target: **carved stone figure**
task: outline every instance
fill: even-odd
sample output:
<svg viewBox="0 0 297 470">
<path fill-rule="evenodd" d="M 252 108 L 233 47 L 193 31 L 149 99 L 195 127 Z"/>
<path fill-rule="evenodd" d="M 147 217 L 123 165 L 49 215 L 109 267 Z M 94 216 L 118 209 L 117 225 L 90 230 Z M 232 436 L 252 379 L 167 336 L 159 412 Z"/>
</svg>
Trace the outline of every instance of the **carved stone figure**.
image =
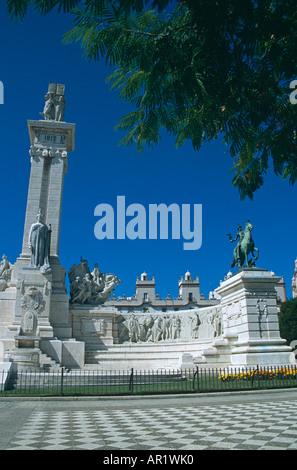
<svg viewBox="0 0 297 470">
<path fill-rule="evenodd" d="M 220 315 L 218 315 L 218 312 L 217 312 L 212 315 L 211 322 L 212 325 L 214 330 L 214 337 L 217 337 L 221 335 L 222 333 L 222 319 Z"/>
<path fill-rule="evenodd" d="M 47 94 L 45 96 L 46 101 L 44 107 L 43 112 L 39 112 L 44 118 L 45 120 L 62 121 L 64 120 L 65 104 L 64 94 L 65 92 L 65 86 L 60 84 L 50 83 Z"/>
<path fill-rule="evenodd" d="M 171 320 L 173 320 L 169 317 L 171 316 L 165 315 L 163 321 L 163 339 L 170 339 L 171 337 L 172 331 L 172 327 Z"/>
<path fill-rule="evenodd" d="M 116 275 L 109 273 L 103 273 L 102 276 L 104 287 L 103 291 L 96 295 L 95 299 L 99 301 L 103 301 L 107 300 L 110 296 L 113 289 L 121 283 L 121 281 Z"/>
<path fill-rule="evenodd" d="M 264 337 L 263 336 L 263 317 L 265 317 L 267 324 L 268 318 L 268 308 L 267 301 L 264 299 L 257 299 L 257 306 L 258 318 L 259 328 L 260 338 Z M 267 325 L 267 329 L 268 331 L 268 327 Z"/>
<path fill-rule="evenodd" d="M 171 334 L 171 338 L 174 339 L 178 339 L 180 338 L 181 328 L 181 321 L 179 316 L 174 316 L 172 319 Z"/>
<path fill-rule="evenodd" d="M 3 254 L 1 263 L 0 264 L 0 292 L 5 290 L 8 286 L 9 280 L 10 282 L 11 276 L 12 266 L 8 260 L 5 254 Z"/>
<path fill-rule="evenodd" d="M 77 282 L 77 290 L 75 294 L 72 299 L 74 303 L 75 302 L 82 303 L 82 304 L 90 302 L 92 298 L 92 294 L 93 286 L 91 276 L 88 272 L 83 278 L 82 280 L 78 279 Z"/>
<path fill-rule="evenodd" d="M 156 342 L 160 341 L 163 337 L 163 320 L 161 316 L 158 316 L 155 320 L 153 328 L 153 341 Z"/>
<path fill-rule="evenodd" d="M 95 263 L 94 268 L 94 269 L 91 274 L 94 281 L 101 289 L 102 291 L 104 287 L 104 284 L 101 273 L 98 267 L 98 263 Z"/>
<path fill-rule="evenodd" d="M 139 340 L 139 324 L 137 319 L 133 314 L 130 318 L 128 323 L 129 335 L 130 342 L 138 342 Z"/>
<path fill-rule="evenodd" d="M 149 316 L 151 317 L 145 318 L 144 322 L 145 334 L 145 340 L 143 341 L 152 341 L 152 338 L 154 321 L 153 317 Z"/>
<path fill-rule="evenodd" d="M 49 258 L 50 252 L 50 248 L 51 226 L 47 227 L 43 222 L 43 218 L 40 209 L 36 217 L 37 218 L 37 222 L 33 224 L 30 229 L 28 240 L 28 244 L 30 248 L 31 252 L 30 267 L 40 267 L 40 271 L 43 273 L 47 273 L 51 272 Z"/>
<path fill-rule="evenodd" d="M 244 231 L 240 225 L 238 225 L 238 232 L 235 238 L 233 240 L 231 234 L 227 234 L 229 237 L 231 243 L 239 239 L 238 243 L 234 250 L 233 255 L 233 260 L 230 268 L 237 266 L 241 267 L 245 265 L 246 267 L 250 267 L 255 266 L 255 262 L 258 258 L 259 254 L 259 250 L 255 246 L 254 242 L 251 235 L 251 231 L 253 228 L 253 226 L 249 220 L 246 224 Z M 248 255 L 251 253 L 254 259 L 248 259 Z M 253 254 L 255 250 L 256 254 Z"/>
<path fill-rule="evenodd" d="M 74 303 L 90 304 L 91 303 L 103 303 L 110 297 L 111 293 L 115 286 L 119 285 L 121 281 L 113 274 L 101 273 L 96 262 L 94 269 L 91 274 L 88 264 L 88 261 L 81 258 L 80 263 L 81 264 L 72 266 L 68 273 L 70 284 L 70 291 L 71 301 Z"/>
<path fill-rule="evenodd" d="M 199 316 L 196 312 L 194 317 L 192 317 L 192 336 L 195 340 L 196 339 L 199 337 L 199 327 L 201 323 L 200 318 L 199 320 Z"/>
<path fill-rule="evenodd" d="M 63 96 L 59 96 L 56 101 L 55 108 L 55 121 L 63 121 L 64 117 L 65 108 L 65 104 L 66 104 Z"/>
<path fill-rule="evenodd" d="M 46 100 L 43 111 L 43 112 L 39 114 L 43 115 L 45 120 L 54 120 L 55 112 L 55 105 L 53 93 L 47 93 L 45 96 L 45 100 Z"/>
<path fill-rule="evenodd" d="M 73 265 L 69 271 L 68 274 L 69 279 L 71 283 L 75 280 L 82 280 L 85 275 L 85 274 L 90 273 L 90 270 L 88 266 L 88 261 L 84 259 L 81 256 L 80 260 L 80 264 L 78 265 Z"/>
<path fill-rule="evenodd" d="M 4 272 L 9 269 L 10 269 L 10 263 L 9 263 L 5 254 L 3 254 L 1 263 L 0 264 L 0 278 L 3 277 Z"/>
</svg>

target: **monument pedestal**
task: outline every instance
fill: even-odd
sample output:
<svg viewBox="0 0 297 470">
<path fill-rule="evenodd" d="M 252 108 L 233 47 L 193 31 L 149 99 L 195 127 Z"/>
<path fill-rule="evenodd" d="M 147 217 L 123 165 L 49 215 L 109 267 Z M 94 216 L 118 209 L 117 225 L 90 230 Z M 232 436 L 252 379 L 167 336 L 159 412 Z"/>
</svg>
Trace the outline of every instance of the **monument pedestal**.
<svg viewBox="0 0 297 470">
<path fill-rule="evenodd" d="M 10 359 L 15 363 L 17 363 L 18 371 L 24 371 L 28 370 L 32 371 L 36 371 L 40 370 L 40 348 L 29 347 L 19 348 L 17 347 L 10 352 Z"/>
<path fill-rule="evenodd" d="M 44 337 L 53 337 L 53 328 L 50 323 L 50 317 L 52 274 L 42 274 L 39 268 L 23 267 L 17 272 L 18 280 L 16 284 L 16 296 L 14 314 L 14 320 L 9 328 L 11 332 L 15 332 L 15 339 L 18 343 L 18 347 L 25 347 L 30 344 L 29 348 Z M 16 263 L 16 271 L 18 267 Z"/>
<path fill-rule="evenodd" d="M 73 335 L 80 341 L 84 342 L 89 349 L 98 349 L 101 347 L 107 347 L 118 343 L 118 333 L 117 322 L 119 314 L 115 308 L 96 305 L 92 305 L 70 304 L 70 315 L 72 320 L 73 330 Z"/>
<path fill-rule="evenodd" d="M 272 273 L 260 268 L 241 268 L 237 273 L 222 283 L 216 291 L 221 297 L 221 305 L 223 316 L 223 326 L 224 336 L 237 337 L 237 341 L 233 343 L 230 356 L 231 360 L 230 366 L 239 367 L 275 365 L 295 364 L 295 358 L 291 347 L 285 345 L 286 341 L 280 337 L 278 317 L 277 294 L 275 288 L 280 279 Z"/>
</svg>

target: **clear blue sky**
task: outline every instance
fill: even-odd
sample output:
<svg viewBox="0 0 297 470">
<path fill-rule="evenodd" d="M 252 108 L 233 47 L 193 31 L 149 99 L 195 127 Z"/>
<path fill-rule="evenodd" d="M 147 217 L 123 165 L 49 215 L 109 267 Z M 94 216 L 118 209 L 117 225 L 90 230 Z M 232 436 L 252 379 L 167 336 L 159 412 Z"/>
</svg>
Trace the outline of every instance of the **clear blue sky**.
<svg viewBox="0 0 297 470">
<path fill-rule="evenodd" d="M 64 188 L 60 246 L 60 258 L 67 271 L 83 257 L 87 259 L 91 268 L 97 261 L 102 272 L 113 272 L 123 281 L 116 289 L 116 296 L 134 294 L 136 276 L 145 270 L 149 276 L 155 275 L 158 293 L 165 298 L 168 292 L 175 298 L 178 294 L 178 279 L 189 269 L 194 276 L 199 275 L 202 293 L 208 298 L 208 291 L 216 288 L 229 270 L 234 246 L 230 244 L 226 235 L 229 231 L 235 236 L 238 222 L 244 225 L 249 218 L 254 225 L 253 238 L 260 251 L 257 266 L 285 276 L 287 295 L 291 297 L 291 283 L 297 251 L 296 244 L 297 221 L 296 216 L 296 189 L 269 172 L 264 185 L 255 195 L 254 200 L 240 201 L 237 189 L 232 187 L 230 173 L 232 161 L 227 148 L 220 142 L 212 142 L 195 153 L 189 143 L 176 150 L 173 140 L 165 136 L 156 148 L 141 155 L 133 148 L 118 147 L 118 143 L 123 136 L 114 130 L 119 118 L 129 110 L 128 105 L 120 100 L 115 92 L 110 92 L 105 81 L 110 71 L 103 62 L 91 64 L 84 59 L 79 45 L 65 46 L 61 43 L 63 34 L 71 26 L 69 16 L 52 14 L 42 19 L 30 11 L 22 24 L 10 24 L 2 1 L 0 11 L 0 47 L 1 51 L 0 78 L 5 88 L 5 103 L 0 105 L 1 159 L 1 187 L 0 208 L 1 216 L 0 249 L 13 264 L 21 250 L 30 169 L 29 142 L 27 119 L 39 120 L 49 82 L 64 83 L 66 87 L 66 121 L 76 123 L 76 149 L 69 156 Z M 203 204 L 203 246 L 198 251 L 184 251 L 182 240 L 97 240 L 94 235 L 95 216 L 94 209 L 99 203 L 107 203 L 115 207 L 117 195 L 125 195 L 127 204 L 138 203 L 146 207 L 152 203 Z"/>
</svg>

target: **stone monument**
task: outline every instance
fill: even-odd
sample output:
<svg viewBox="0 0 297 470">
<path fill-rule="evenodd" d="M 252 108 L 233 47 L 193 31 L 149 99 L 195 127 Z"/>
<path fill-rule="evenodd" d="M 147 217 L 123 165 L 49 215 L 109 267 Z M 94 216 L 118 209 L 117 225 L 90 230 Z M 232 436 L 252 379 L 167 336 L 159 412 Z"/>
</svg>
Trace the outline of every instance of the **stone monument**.
<svg viewBox="0 0 297 470">
<path fill-rule="evenodd" d="M 69 308 L 69 299 L 65 284 L 65 269 L 61 266 L 59 258 L 59 243 L 64 175 L 67 171 L 67 165 L 68 153 L 74 150 L 75 124 L 67 123 L 63 121 L 65 106 L 64 94 L 66 86 L 58 84 L 50 83 L 43 112 L 44 120 L 35 121 L 29 120 L 28 125 L 31 147 L 30 146 L 31 168 L 24 228 L 22 251 L 13 268 L 11 278 L 11 285 L 15 287 L 15 303 L 12 323 L 8 329 L 15 342 L 15 347 L 11 354 L 12 358 L 20 364 L 22 357 L 26 366 L 32 364 L 38 366 L 39 350 L 48 350 L 51 341 L 58 337 L 60 341 L 70 340 L 72 336 L 72 330 L 68 320 Z"/>
<path fill-rule="evenodd" d="M 278 318 L 277 294 L 276 287 L 281 278 L 266 270 L 255 267 L 255 262 L 258 258 L 259 252 L 255 245 L 251 235 L 253 226 L 249 220 L 243 230 L 238 224 L 238 232 L 234 241 L 229 233 L 230 242 L 238 241 L 233 253 L 232 267 L 236 266 L 240 269 L 233 275 L 227 277 L 216 290 L 217 294 L 221 296 L 221 306 L 223 318 L 223 325 L 224 333 L 223 338 L 227 339 L 231 346 L 230 365 L 236 366 L 277 365 L 295 363 L 292 353 L 292 348 L 285 345 L 286 341 L 280 337 Z M 254 260 L 247 257 L 250 253 L 254 256 Z"/>
<path fill-rule="evenodd" d="M 285 345 L 286 340 L 281 338 L 279 330 L 276 286 L 281 278 L 266 270 L 255 268 L 240 268 L 238 272 L 223 282 L 215 291 L 221 296 L 221 305 L 223 320 L 224 337 L 231 345 L 230 366 L 280 365 L 295 363 L 291 347 Z"/>
<path fill-rule="evenodd" d="M 31 168 L 21 254 L 12 265 L 3 254 L 0 266 L 0 354 L 20 368 L 40 369 L 46 364 L 44 356 L 55 362 L 53 367 L 109 369 L 126 370 L 131 367 L 142 369 L 154 369 L 203 366 L 214 367 L 269 365 L 282 365 L 296 362 L 291 349 L 280 336 L 278 322 L 279 301 L 277 287 L 281 278 L 268 271 L 254 266 L 259 254 L 252 237 L 253 226 L 249 220 L 243 230 L 240 224 L 235 238 L 228 234 L 231 243 L 236 242 L 231 267 L 236 267 L 237 273 L 229 272 L 225 279 L 215 291 L 215 298 L 206 300 L 200 291 L 199 278 L 193 279 L 188 271 L 179 281 L 179 298 L 162 300 L 155 293 L 155 279 L 148 279 L 146 272 L 136 281 L 136 293 L 132 298 L 110 299 L 111 292 L 122 281 L 113 273 L 102 273 L 97 262 L 90 270 L 87 260 L 82 258 L 69 269 L 70 297 L 65 286 L 66 269 L 60 265 L 59 246 L 63 187 L 69 153 L 74 150 L 75 124 L 64 122 L 65 102 L 65 85 L 50 83 L 41 115 L 45 119 L 28 121 L 30 144 Z"/>
</svg>

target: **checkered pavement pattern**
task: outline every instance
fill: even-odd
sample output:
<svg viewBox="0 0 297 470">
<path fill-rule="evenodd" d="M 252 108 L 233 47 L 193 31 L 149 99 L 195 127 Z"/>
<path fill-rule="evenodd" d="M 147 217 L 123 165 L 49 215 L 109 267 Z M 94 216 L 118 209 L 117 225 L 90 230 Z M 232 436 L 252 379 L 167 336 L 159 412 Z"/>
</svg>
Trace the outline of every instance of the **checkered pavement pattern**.
<svg viewBox="0 0 297 470">
<path fill-rule="evenodd" d="M 196 406 L 165 407 L 141 409 L 102 409 L 77 411 L 73 410 L 57 411 L 34 411 L 10 443 L 10 450 L 32 450 L 36 449 L 51 450 L 146 450 L 260 450 L 297 450 L 297 408 L 294 401 L 289 401 L 262 403 L 237 404 L 225 406 L 199 406 L 199 400 Z"/>
</svg>

